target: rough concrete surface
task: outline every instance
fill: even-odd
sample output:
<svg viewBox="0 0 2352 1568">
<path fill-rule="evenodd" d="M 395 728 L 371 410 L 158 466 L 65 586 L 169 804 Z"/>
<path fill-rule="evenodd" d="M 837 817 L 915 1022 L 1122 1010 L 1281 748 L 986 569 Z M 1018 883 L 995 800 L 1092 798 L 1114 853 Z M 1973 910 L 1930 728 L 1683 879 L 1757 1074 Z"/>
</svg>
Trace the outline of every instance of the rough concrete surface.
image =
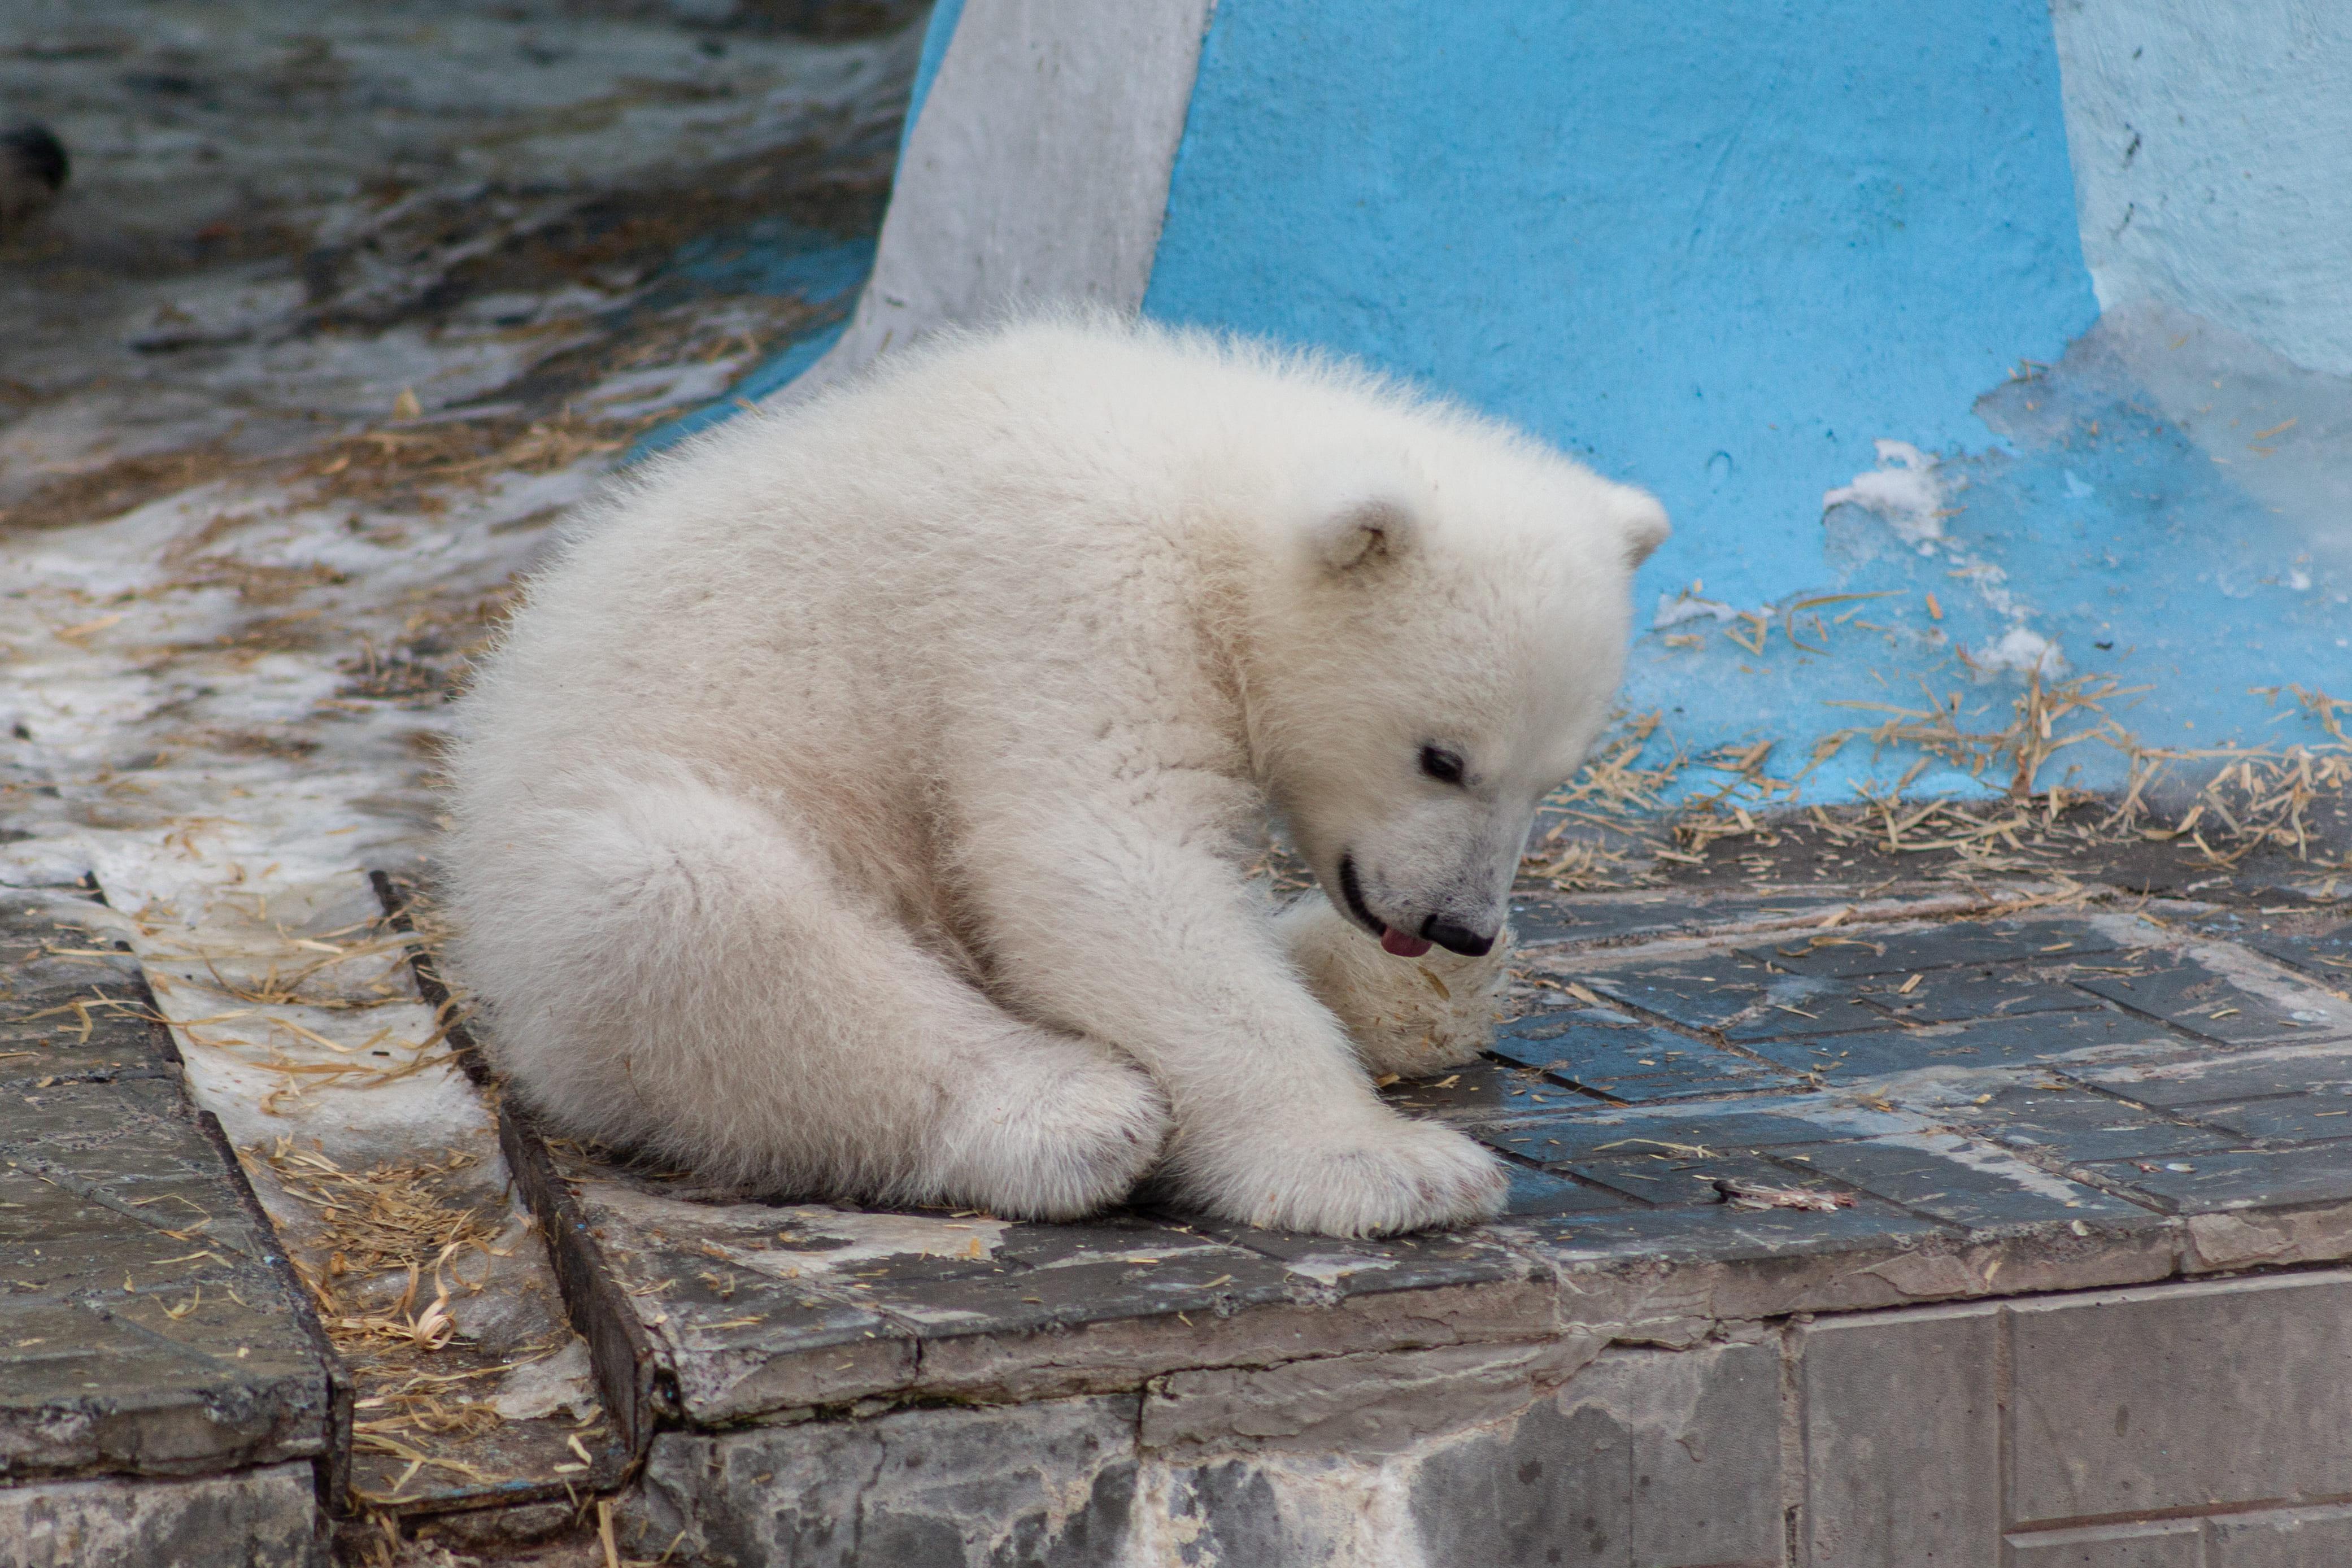
<svg viewBox="0 0 2352 1568">
<path fill-rule="evenodd" d="M 40 1482 L 0 1489 L 0 1568 L 93 1568 L 103 1563 L 140 1568 L 324 1568 L 329 1559 L 310 1464 L 284 1463 L 222 1476 L 180 1480 L 91 1479 Z"/>
</svg>

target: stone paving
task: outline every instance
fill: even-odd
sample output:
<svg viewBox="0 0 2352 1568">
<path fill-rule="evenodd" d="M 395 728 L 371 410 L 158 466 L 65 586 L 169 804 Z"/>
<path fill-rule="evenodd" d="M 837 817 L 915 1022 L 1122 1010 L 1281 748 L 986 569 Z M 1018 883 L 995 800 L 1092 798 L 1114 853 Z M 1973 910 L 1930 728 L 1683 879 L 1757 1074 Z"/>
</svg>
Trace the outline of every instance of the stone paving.
<svg viewBox="0 0 2352 1568">
<path fill-rule="evenodd" d="M 2279 1562 L 2244 1542 L 2315 1539 L 2352 1485 L 2352 1415 L 2272 1415 L 2270 1398 L 2326 1379 L 2348 1300 L 2336 1272 L 2139 1292 L 2084 1293 L 2352 1254 L 2352 1008 L 2325 959 L 2352 929 L 2339 904 L 2306 900 L 2261 935 L 2309 969 L 2216 938 L 2232 917 L 2078 898 L 1965 919 L 1906 920 L 1899 900 L 1868 912 L 1817 897 L 1800 909 L 1754 900 L 1731 934 L 1621 933 L 1638 897 L 1525 912 L 1618 927 L 1618 946 L 1553 941 L 1524 953 L 1525 1005 L 1485 1063 L 1389 1090 L 1400 1104 L 1462 1124 L 1514 1162 L 1512 1213 L 1479 1232 L 1365 1244 L 1259 1232 L 1150 1211 L 1069 1227 L 728 1201 L 564 1152 L 557 1160 L 574 1215 L 617 1277 L 674 1408 L 625 1514 L 640 1546 L 715 1562 L 1081 1562 L 1915 1563 L 2011 1549 L 2021 1562 L 2072 1562 L 2078 1540 L 2184 1542 L 2217 1564 Z M 2160 1508 L 2209 1507 L 2214 1518 L 2122 1524 L 2115 1500 L 2049 1495 L 2044 1471 L 2129 1489 L 2044 1434 L 2026 1469 L 1997 1474 L 1960 1454 L 1944 1510 L 1912 1468 L 1949 1459 L 1934 1421 L 1913 1429 L 1913 1391 L 1938 1386 L 1988 1423 L 2021 1419 L 1997 1369 L 2060 1331 L 2099 1342 L 2178 1300 L 2185 1335 L 2243 1333 L 2250 1359 L 2197 1370 L 2210 1390 L 2131 1383 L 2100 1419 L 2219 1424 L 2205 1448 L 2236 1455 L 2256 1427 L 2297 1423 L 2319 1479 L 2179 1460 Z M 842 1466 L 876 1478 L 852 1489 L 863 1525 L 805 1512 Z M 1608 1462 L 1545 1471 L 1588 1428 Z M 2024 1441 L 1969 1426 L 1986 1456 Z M 1661 1435 L 1659 1400 L 1684 1413 Z"/>
<path fill-rule="evenodd" d="M 78 180 L 48 228 L 0 251 L 0 293 L 32 327 L 1 342 L 0 910 L 0 1568 L 449 1560 L 732 1564 L 1602 1564 L 1622 1568 L 2000 1562 L 2034 1568 L 2268 1568 L 2352 1563 L 2352 936 L 2340 801 L 2314 803 L 2315 863 L 2214 867 L 2177 842 L 1998 871 L 1811 841 L 1795 818 L 1643 890 L 1522 900 L 1523 979 L 1486 1060 L 1386 1092 L 1487 1141 L 1513 1169 L 1511 1215 L 1473 1233 L 1342 1244 L 1143 1208 L 1067 1227 L 768 1201 L 598 1160 L 504 1113 L 410 943 L 376 924 L 429 837 L 444 695 L 513 580 L 640 429 L 712 397 L 782 333 L 838 311 L 864 263 L 915 37 L 811 45 L 749 23 L 703 28 L 727 4 L 315 7 L 44 2 L 0 24 L 0 84 L 74 141 Z M 436 1296 L 396 1264 L 333 1279 L 350 1310 L 331 1342 L 285 1258 L 331 1267 L 337 1228 L 276 1161 L 280 1149 L 353 1174 L 424 1161 L 484 1228 L 448 1268 L 447 1341 L 386 1350 L 371 1315 L 422 1331 Z M 483 69 L 436 73 L 455 37 Z M 916 5 L 835 5 L 903 24 Z"/>
<path fill-rule="evenodd" d="M 2013 882 L 1989 892 L 1928 885 L 1842 899 L 1838 889 L 1527 898 L 1512 1009 L 1486 1060 L 1385 1092 L 1485 1140 L 1515 1171 L 1510 1215 L 1474 1232 L 1360 1242 L 1269 1233 L 1145 1208 L 1066 1226 L 766 1201 L 600 1160 L 505 1116 L 501 1136 L 641 1479 L 617 1494 L 615 1551 L 709 1563 L 1536 1563 L 1698 1565 L 2004 1560 L 2246 1568 L 2300 1562 L 2352 1526 L 2352 1409 L 2334 1395 L 2351 1335 L 2352 1007 L 2341 980 L 2352 918 L 2331 894 L 2235 909 Z M 58 1537 L 175 1542 L 205 1520 L 248 1519 L 259 1562 L 309 1560 L 323 1537 L 295 1528 L 341 1450 L 337 1369 L 208 1119 L 190 1111 L 141 975 L 92 893 L 12 894 L 6 1118 L 13 1279 L 0 1313 L 11 1488 L 0 1491 L 0 1562 L 60 1562 Z M 184 1225 L 146 1217 L 160 1201 L 202 1207 Z"/>
<path fill-rule="evenodd" d="M 339 1483 L 352 1433 L 349 1387 L 215 1121 L 188 1104 L 169 1033 L 157 1026 L 149 989 L 87 892 L 0 890 L 0 1562 L 160 1561 L 209 1546 L 210 1531 L 229 1523 L 298 1557 L 316 1549 L 315 1494 Z M 175 1479 L 145 1490 L 125 1485 L 131 1478 Z"/>
</svg>

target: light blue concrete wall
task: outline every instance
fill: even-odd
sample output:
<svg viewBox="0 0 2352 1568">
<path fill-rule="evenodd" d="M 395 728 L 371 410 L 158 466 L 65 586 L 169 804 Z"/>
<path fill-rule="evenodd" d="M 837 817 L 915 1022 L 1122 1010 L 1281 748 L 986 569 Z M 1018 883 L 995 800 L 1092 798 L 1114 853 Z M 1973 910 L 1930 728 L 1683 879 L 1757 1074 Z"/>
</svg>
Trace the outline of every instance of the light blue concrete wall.
<svg viewBox="0 0 2352 1568">
<path fill-rule="evenodd" d="M 2077 236 L 2055 48 L 2043 1 L 1685 0 L 1666 25 L 1651 6 L 1484 0 L 1222 0 L 1207 37 L 1146 308 L 1151 314 L 1329 344 L 1459 395 L 1661 494 L 1678 530 L 1648 574 L 1653 585 L 1703 578 L 1711 595 L 1749 605 L 1818 584 L 1820 497 L 1872 462 L 1873 438 L 1892 434 L 1929 447 L 1988 439 L 1969 404 L 2024 356 L 2053 361 L 2098 314 Z"/>
<path fill-rule="evenodd" d="M 2217 6 L 2198 77 L 2187 0 L 2074 0 L 2057 32 L 2042 0 L 1694 1 L 1664 26 L 1644 7 L 1393 0 L 1223 0 L 1206 40 L 1146 308 L 1151 314 L 1335 346 L 1517 422 L 1663 496 L 1678 532 L 1644 574 L 1645 596 L 1698 584 L 1714 614 L 1653 628 L 1633 653 L 1627 704 L 1665 716 L 1652 757 L 1774 741 L 1770 772 L 1793 775 L 1836 731 L 1940 705 L 1973 731 L 2001 731 L 2027 671 L 2113 676 L 2112 736 L 2174 749 L 2322 737 L 2252 690 L 2293 682 L 2352 689 L 2345 571 L 2352 512 L 2319 483 L 2249 485 L 2275 452 L 2243 438 L 2275 426 L 2346 463 L 2345 391 L 2197 320 L 2127 312 L 2101 331 L 2069 152 L 2058 39 L 2127 57 L 2143 19 L 2205 96 L 2180 115 L 2237 121 L 2229 146 L 2247 158 L 2271 112 L 2232 50 L 2313 84 L 2352 58 L 2301 20 L 2251 19 L 2242 45 Z M 1920 449 L 1926 514 L 1824 508 L 1824 497 L 1876 468 L 1880 439 Z M 1846 799 L 1912 774 L 1922 755 L 1852 742 L 1808 776 L 1801 798 Z M 2277 291 L 2247 253 L 2260 239 L 2208 221 L 2180 273 L 2260 300 Z M 2305 192 L 2298 255 L 2352 241 L 2324 220 L 2350 188 L 2336 161 L 2305 157 L 2263 184 Z M 2064 752 L 2035 782 L 2115 787 L 2128 772 L 2127 750 L 2095 741 Z M 1981 795 L 2011 784 L 1926 763 L 1912 789 Z M 1875 595 L 1760 623 L 1715 619 L 1843 594 Z M 2304 338 L 2318 342 L 2333 295 L 2298 285 Z M 2157 363 L 2187 348 L 2200 387 Z M 2139 276 L 2130 299 L 2163 301 L 2162 282 Z"/>
</svg>

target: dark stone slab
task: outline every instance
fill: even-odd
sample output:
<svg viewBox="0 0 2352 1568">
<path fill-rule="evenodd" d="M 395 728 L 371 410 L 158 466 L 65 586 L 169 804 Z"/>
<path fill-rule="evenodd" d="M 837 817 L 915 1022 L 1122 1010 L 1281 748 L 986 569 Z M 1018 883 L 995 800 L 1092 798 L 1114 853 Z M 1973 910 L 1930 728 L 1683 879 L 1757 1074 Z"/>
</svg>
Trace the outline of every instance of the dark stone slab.
<svg viewBox="0 0 2352 1568">
<path fill-rule="evenodd" d="M 1823 1083 L 1841 1083 L 1931 1068 L 2013 1068 L 2059 1060 L 2086 1052 L 2112 1050 L 2123 1055 L 2137 1050 L 2177 1053 L 2185 1047 L 2179 1037 L 2150 1021 L 2103 1007 L 2079 1012 L 2033 1012 L 2015 1017 L 1751 1044 L 1746 1047 Z"/>
<path fill-rule="evenodd" d="M 2182 1107 L 2179 1111 L 2203 1122 L 2265 1142 L 2315 1142 L 2352 1137 L 2352 1086 L 2338 1086 L 2335 1091 L 2281 1096 Z M 2347 1160 L 2352 1160 L 2352 1146 L 2342 1151 Z"/>
<path fill-rule="evenodd" d="M 1788 941 L 1759 943 L 1740 949 L 1742 955 L 1794 973 L 1827 977 L 1860 977 L 1927 973 L 1958 966 L 2033 962 L 2114 951 L 2116 943 L 2083 921 L 1958 921 L 1913 931 L 1877 933 L 1843 930 L 1801 934 Z"/>
<path fill-rule="evenodd" d="M 2101 971 L 2085 970 L 2075 974 L 2074 984 L 2125 1007 L 2201 1037 L 2225 1044 L 2260 1043 L 2321 1032 L 2325 1018 L 2297 1019 L 2291 1009 L 2246 991 L 2200 963 L 2168 953 L 2147 953 Z"/>
<path fill-rule="evenodd" d="M 567 1183 L 635 1310 L 663 1349 L 688 1415 L 699 1424 L 719 1424 L 917 1384 L 931 1347 L 957 1346 L 1016 1377 L 1034 1338 L 1039 1361 L 1055 1361 L 1054 1336 L 1087 1326 L 1175 1318 L 1209 1322 L 1244 1309 L 1275 1305 L 1315 1308 L 1359 1296 L 1528 1279 L 1533 1265 L 1477 1231 L 1358 1242 L 1255 1228 L 1139 1210 L 1062 1225 L 1007 1223 L 979 1215 L 711 1201 L 688 1185 L 565 1156 Z M 1581 1200 L 1572 1185 L 1538 1179 L 1524 1183 L 1520 1200 L 1547 1214 Z"/>
<path fill-rule="evenodd" d="M 912 1327 L 919 1340 L 928 1341 L 970 1333 L 1022 1334 L 1087 1324 L 1190 1313 L 1210 1314 L 1298 1298 L 1302 1282 L 1297 1272 L 1244 1247 L 1200 1246 L 1174 1252 L 1090 1255 L 1034 1270 L 1014 1268 L 920 1280 L 874 1280 L 862 1292 L 879 1312 Z M 1350 1255 L 1334 1258 L 1328 1276 L 1313 1276 L 1313 1283 L 1348 1291 L 1362 1286 L 1360 1276 L 1380 1271 L 1381 1263 Z"/>
<path fill-rule="evenodd" d="M 1974 1231 L 1994 1231 L 2081 1218 L 2109 1222 L 2146 1217 L 2147 1212 L 2089 1186 L 2046 1174 L 1985 1143 L 1951 1134 L 1924 1134 L 1829 1144 L 1800 1151 L 1810 1167 L 1916 1213 Z"/>
<path fill-rule="evenodd" d="M 1513 1216 L 1575 1213 L 1596 1213 L 1635 1206 L 1617 1192 L 1513 1163 L 1508 1169 L 1510 1186 L 1506 1215 Z"/>
<path fill-rule="evenodd" d="M 1436 1077 L 1399 1082 L 1384 1091 L 1383 1098 L 1395 1108 L 1409 1114 L 1433 1114 L 1454 1123 L 1498 1117 L 1544 1113 L 1548 1109 L 1593 1105 L 1599 1101 L 1556 1079 L 1523 1067 L 1482 1061 L 1465 1065 Z"/>
<path fill-rule="evenodd" d="M 1538 1216 L 1503 1222 L 1500 1230 L 1559 1263 L 1635 1261 L 1682 1263 L 1704 1261 L 1735 1263 L 1892 1248 L 1956 1234 L 1952 1228 L 1902 1211 L 1875 1198 L 1862 1196 L 1851 1207 L 1825 1213 L 1784 1209 L 1750 1210 L 1726 1204 L 1681 1205 L 1634 1213 Z"/>
<path fill-rule="evenodd" d="M 2109 1094 L 2157 1108 L 2182 1107 L 2282 1095 L 2352 1096 L 2352 1046 L 2340 1043 L 2308 1047 L 2294 1046 L 2239 1053 L 2203 1052 L 2158 1062 L 2065 1069 L 2066 1076 L 2096 1087 Z"/>
<path fill-rule="evenodd" d="M 2224 1148 L 2244 1142 L 2240 1134 L 2168 1116 L 2084 1089 L 2059 1086 L 2014 1085 L 1989 1094 L 1982 1103 L 1963 1108 L 1950 1120 L 2011 1148 L 2042 1150 L 2069 1163 L 2084 1164 L 2120 1158 L 2165 1156 Z"/>
<path fill-rule="evenodd" d="M 2053 1012 L 2077 1011 L 2099 1007 L 2098 1000 L 2069 986 L 2040 979 L 2026 972 L 1965 966 L 1916 973 L 1916 982 L 1906 994 L 1891 979 L 1864 984 L 1861 992 L 1869 1004 L 1905 1023 L 1927 1024 L 1996 1019 Z"/>
<path fill-rule="evenodd" d="M 1804 975 L 1771 973 L 1761 963 L 1727 953 L 1590 973 L 1583 982 L 1589 988 L 1635 1009 L 1687 1027 L 1718 1032 L 1727 1040 L 1747 1041 L 1831 1033 L 1874 1026 L 1884 1017 L 1844 983 Z"/>
<path fill-rule="evenodd" d="M 2325 933 L 2293 933 L 2279 931 L 2254 931 L 2241 938 L 2243 943 L 2281 963 L 2301 970 L 2336 989 L 2352 988 L 2352 921 L 2347 921 Z"/>
<path fill-rule="evenodd" d="M 1476 1137 L 1519 1158 L 1546 1166 L 1584 1166 L 1600 1160 L 1696 1155 L 1703 1157 L 1788 1145 L 1807 1144 L 1910 1129 L 1911 1118 L 1835 1116 L 1811 1098 L 1803 1100 L 1743 1100 L 1610 1108 L 1506 1126 L 1480 1126 L 1470 1129 Z"/>
<path fill-rule="evenodd" d="M 2087 1168 L 2151 1197 L 2169 1212 L 2192 1214 L 2254 1209 L 2352 1199 L 2352 1145 L 2336 1142 L 2280 1150 L 2232 1149 L 2092 1163 Z"/>
<path fill-rule="evenodd" d="M 1203 1221 L 1196 1225 L 1201 1234 L 1276 1260 L 1291 1273 L 1294 1295 L 1305 1282 L 1326 1283 L 1346 1294 L 1496 1282 L 1526 1278 L 1528 1265 L 1482 1231 L 1444 1232 L 1372 1240 L 1346 1239 Z"/>
<path fill-rule="evenodd" d="M 47 1079 L 166 1076 L 176 1070 L 168 1037 L 144 1024 L 144 993 L 136 962 L 111 940 L 72 922 L 75 902 L 0 890 L 0 1084 L 13 1089 Z"/>
<path fill-rule="evenodd" d="M 2235 942 L 2252 949 L 2278 962 L 2305 972 L 2338 990 L 2352 987 L 2352 920 L 2338 920 L 2322 915 L 2296 912 L 2282 918 L 2232 913 L 2195 922 L 2193 929 L 2202 935 Z"/>
<path fill-rule="evenodd" d="M 1743 1152 L 1710 1152 L 1703 1155 L 1665 1153 L 1583 1162 L 1565 1169 L 1577 1177 L 1629 1194 L 1653 1208 L 1717 1205 L 1727 1200 L 1717 1183 L 1729 1182 L 1765 1187 L 1851 1194 L 1852 1185 L 1803 1164 L 1783 1165 L 1763 1156 Z"/>
<path fill-rule="evenodd" d="M 1522 945 L 1622 943 L 1641 939 L 1721 931 L 1743 925 L 1812 922 L 1850 906 L 1858 895 L 1854 889 L 1825 889 L 1769 892 L 1640 891 L 1574 899 L 1526 891 L 1514 894 L 1512 924 Z"/>
<path fill-rule="evenodd" d="M 58 964 L 54 947 L 90 945 L 88 937 L 59 943 L 57 920 L 71 904 L 36 896 L 12 896 L 0 910 L 6 951 L 16 958 L 0 1006 L 41 1014 L 71 996 L 87 1006 L 63 1015 L 72 1037 L 5 1048 L 46 1051 L 37 1065 L 68 1070 L 15 1077 L 0 1093 L 0 1480 L 75 1474 L 187 1476 L 335 1453 L 343 1418 L 336 1372 L 269 1231 L 215 1125 L 187 1105 L 163 1035 L 134 973 L 109 956 L 96 965 Z"/>
<path fill-rule="evenodd" d="M 1603 1009 L 1577 1008 L 1541 1011 L 1508 1021 L 1499 1028 L 1492 1051 L 1516 1065 L 1545 1070 L 1553 1078 L 1619 1101 L 1633 1103 L 1800 1088 L 1797 1076 L 1708 1043 Z"/>
</svg>

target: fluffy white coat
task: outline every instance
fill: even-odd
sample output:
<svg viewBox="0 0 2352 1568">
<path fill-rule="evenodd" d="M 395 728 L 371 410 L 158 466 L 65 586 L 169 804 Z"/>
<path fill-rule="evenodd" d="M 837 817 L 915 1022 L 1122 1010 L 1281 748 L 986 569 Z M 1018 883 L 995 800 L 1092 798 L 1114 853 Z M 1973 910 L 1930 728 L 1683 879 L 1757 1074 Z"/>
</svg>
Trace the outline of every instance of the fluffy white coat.
<svg viewBox="0 0 2352 1568">
<path fill-rule="evenodd" d="M 1246 1222 L 1353 1236 L 1462 1222 L 1496 1212 L 1506 1184 L 1495 1160 L 1460 1134 L 1384 1108 L 1370 1076 L 1467 1059 L 1488 1037 L 1510 880 L 1538 798 L 1576 766 L 1603 724 L 1629 637 L 1629 574 L 1667 531 L 1658 505 L 1503 427 L 1326 359 L 1107 321 L 1058 320 L 934 342 L 801 408 L 745 415 L 640 472 L 576 525 L 467 697 L 443 868 L 460 974 L 486 1007 L 491 1052 L 512 1089 L 556 1127 L 782 1194 L 979 1206 L 1007 1216 L 1071 1217 L 1118 1201 L 1154 1168 L 1180 1200 Z M 1282 911 L 1244 870 L 1271 805 L 1328 890 Z"/>
</svg>

